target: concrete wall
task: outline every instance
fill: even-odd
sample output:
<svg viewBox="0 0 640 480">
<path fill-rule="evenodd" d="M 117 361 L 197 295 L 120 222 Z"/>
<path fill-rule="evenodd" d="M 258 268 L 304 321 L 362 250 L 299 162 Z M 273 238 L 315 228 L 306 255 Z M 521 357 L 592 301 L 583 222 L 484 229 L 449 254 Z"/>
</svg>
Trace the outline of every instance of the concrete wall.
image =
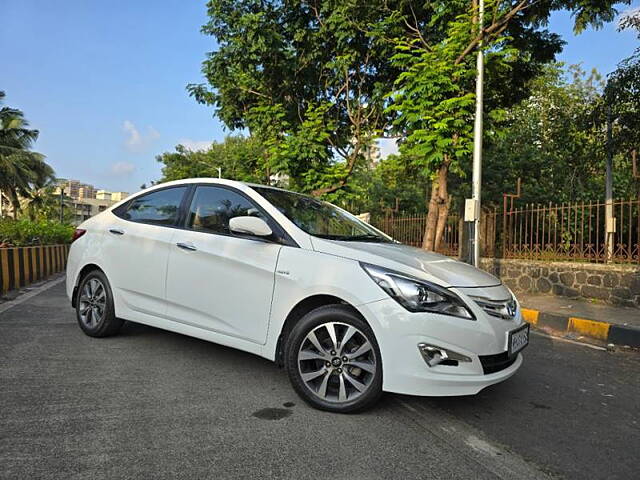
<svg viewBox="0 0 640 480">
<path fill-rule="evenodd" d="M 630 266 L 572 263 L 568 262 L 546 262 L 523 260 L 483 259 L 481 265 L 483 269 L 497 276 L 516 293 L 535 293 L 559 295 L 574 298 L 580 297 L 588 299 L 595 299 L 612 304 L 640 308 L 640 266 Z"/>
</svg>

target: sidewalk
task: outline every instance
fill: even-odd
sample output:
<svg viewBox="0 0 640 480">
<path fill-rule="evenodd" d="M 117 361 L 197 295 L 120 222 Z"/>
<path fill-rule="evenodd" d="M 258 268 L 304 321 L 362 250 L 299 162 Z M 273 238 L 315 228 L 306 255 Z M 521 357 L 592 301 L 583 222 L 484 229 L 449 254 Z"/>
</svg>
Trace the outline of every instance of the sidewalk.
<svg viewBox="0 0 640 480">
<path fill-rule="evenodd" d="M 640 309 L 625 307 L 617 307 L 609 305 L 594 303 L 581 299 L 572 299 L 560 296 L 519 294 L 518 298 L 521 303 L 525 320 L 535 326 L 561 333 L 586 337 L 618 345 L 625 345 L 635 347 L 640 347 Z"/>
</svg>

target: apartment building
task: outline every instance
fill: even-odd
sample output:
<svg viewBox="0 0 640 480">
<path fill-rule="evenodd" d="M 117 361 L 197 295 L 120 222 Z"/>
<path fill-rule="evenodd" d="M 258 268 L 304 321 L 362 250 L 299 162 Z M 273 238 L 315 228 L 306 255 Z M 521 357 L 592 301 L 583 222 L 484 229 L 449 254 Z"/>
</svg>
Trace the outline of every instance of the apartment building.
<svg viewBox="0 0 640 480">
<path fill-rule="evenodd" d="M 77 225 L 91 217 L 105 210 L 114 204 L 129 196 L 128 192 L 112 192 L 102 189 L 97 189 L 92 185 L 83 183 L 77 180 L 65 180 L 60 182 L 56 193 L 60 193 L 60 189 L 64 189 L 64 194 L 71 198 L 71 202 L 74 215 L 73 223 Z"/>
</svg>

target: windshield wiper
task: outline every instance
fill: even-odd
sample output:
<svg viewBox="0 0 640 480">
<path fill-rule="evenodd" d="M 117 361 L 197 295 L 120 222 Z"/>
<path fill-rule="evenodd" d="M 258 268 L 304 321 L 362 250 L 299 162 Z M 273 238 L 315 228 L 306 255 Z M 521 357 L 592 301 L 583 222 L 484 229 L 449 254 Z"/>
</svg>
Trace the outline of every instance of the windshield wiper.
<svg viewBox="0 0 640 480">
<path fill-rule="evenodd" d="M 349 236 L 343 235 L 319 234 L 314 234 L 314 236 L 321 238 L 330 240 L 345 241 L 366 241 L 384 243 L 389 243 L 390 241 L 383 237 L 373 234 L 365 234 Z"/>
<path fill-rule="evenodd" d="M 341 240 L 348 241 L 368 241 L 382 243 L 388 243 L 389 241 L 385 238 L 378 235 L 372 234 L 363 234 L 361 235 L 349 236 L 341 238 Z"/>
</svg>

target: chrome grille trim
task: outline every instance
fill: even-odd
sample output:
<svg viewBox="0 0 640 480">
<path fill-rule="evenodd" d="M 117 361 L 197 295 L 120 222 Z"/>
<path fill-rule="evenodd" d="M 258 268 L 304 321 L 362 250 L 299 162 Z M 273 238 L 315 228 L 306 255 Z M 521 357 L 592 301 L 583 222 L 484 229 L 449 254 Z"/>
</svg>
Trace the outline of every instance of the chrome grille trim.
<svg viewBox="0 0 640 480">
<path fill-rule="evenodd" d="M 511 320 L 515 318 L 517 309 L 517 305 L 514 298 L 498 301 L 489 299 L 482 297 L 471 297 L 488 315 L 505 320 Z"/>
</svg>

